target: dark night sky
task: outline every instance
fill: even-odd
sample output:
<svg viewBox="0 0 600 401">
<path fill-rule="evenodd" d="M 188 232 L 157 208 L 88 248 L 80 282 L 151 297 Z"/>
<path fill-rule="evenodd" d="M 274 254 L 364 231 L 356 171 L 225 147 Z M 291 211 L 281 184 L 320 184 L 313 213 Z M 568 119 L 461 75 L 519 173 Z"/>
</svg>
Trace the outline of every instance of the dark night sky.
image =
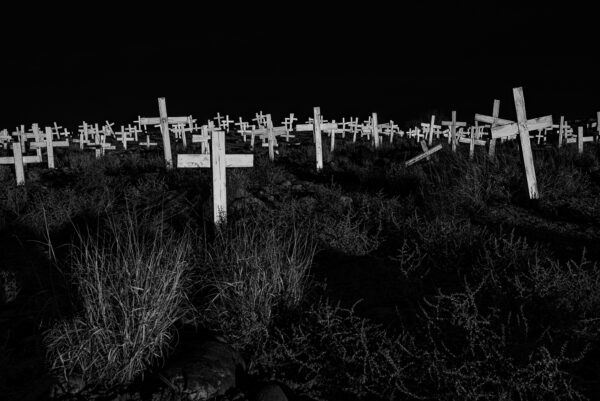
<svg viewBox="0 0 600 401">
<path fill-rule="evenodd" d="M 473 1 L 422 2 L 393 8 L 370 2 L 359 6 L 283 2 L 278 6 L 240 6 L 230 3 L 220 7 L 200 8 L 144 6 L 147 10 L 137 13 L 103 5 L 95 8 L 41 10 L 30 5 L 3 17 L 0 27 L 3 56 L 0 66 L 1 128 L 12 129 L 18 124 L 59 122 L 70 128 L 83 120 L 90 122 L 113 121 L 126 124 L 140 115 L 157 115 L 157 97 L 166 95 L 169 115 L 193 115 L 202 121 L 218 113 L 249 117 L 258 110 L 272 113 L 277 121 L 291 111 L 305 119 L 318 104 L 326 118 L 357 116 L 365 118 L 371 111 L 379 111 L 382 120 L 408 121 L 434 111 L 448 115 L 453 108 L 459 111 L 459 119 L 472 120 L 474 112 L 491 113 L 493 98 L 502 99 L 500 117 L 515 118 L 511 87 L 523 85 L 529 117 L 561 113 L 571 117 L 593 116 L 600 107 L 600 70 L 597 55 L 600 51 L 600 23 L 594 23 L 592 12 L 571 6 L 570 10 L 547 4 L 509 6 L 505 2 Z"/>
</svg>

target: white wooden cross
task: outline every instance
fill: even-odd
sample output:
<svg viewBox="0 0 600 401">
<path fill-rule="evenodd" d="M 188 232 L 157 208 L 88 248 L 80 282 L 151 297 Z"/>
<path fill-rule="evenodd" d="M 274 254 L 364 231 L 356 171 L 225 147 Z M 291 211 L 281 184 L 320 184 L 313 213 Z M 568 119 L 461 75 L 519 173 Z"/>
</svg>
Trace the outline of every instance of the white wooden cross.
<svg viewBox="0 0 600 401">
<path fill-rule="evenodd" d="M 354 118 L 350 117 L 350 118 L 347 124 L 350 131 L 353 135 L 353 140 L 352 138 L 353 143 L 355 143 L 357 138 L 357 135 L 360 129 L 360 125 L 358 121 L 358 117 Z"/>
<path fill-rule="evenodd" d="M 158 98 L 159 113 L 160 117 L 138 117 L 138 124 L 143 126 L 160 124 L 160 127 L 163 140 L 163 148 L 166 166 L 166 169 L 169 170 L 173 168 L 172 154 L 171 149 L 169 130 L 169 124 L 174 124 L 182 122 L 186 124 L 189 120 L 189 116 L 181 117 L 168 117 L 167 112 L 165 97 Z"/>
<path fill-rule="evenodd" d="M 177 155 L 177 168 L 212 168 L 213 196 L 213 218 L 215 225 L 219 226 L 222 223 L 226 222 L 227 216 L 226 175 L 226 168 L 234 168 L 253 167 L 253 154 L 226 154 L 225 149 L 225 133 L 222 131 L 212 131 L 211 136 L 211 151 L 210 155 L 204 154 L 181 154 Z"/>
<path fill-rule="evenodd" d="M 89 142 L 84 145 L 88 148 L 91 148 L 95 150 L 95 155 L 96 159 L 98 159 L 105 155 L 105 150 L 115 150 L 116 148 L 115 146 L 110 144 L 111 143 L 106 142 L 106 135 L 104 130 L 99 130 L 97 123 L 93 132 L 93 136 L 94 142 Z"/>
<path fill-rule="evenodd" d="M 373 112 L 372 115 L 371 122 L 372 120 L 372 131 L 373 141 L 375 149 L 377 149 L 380 147 L 381 143 L 379 134 L 379 130 L 378 119 L 377 113 Z"/>
<path fill-rule="evenodd" d="M 200 134 L 193 134 L 192 137 L 192 143 L 201 143 L 201 153 L 204 154 L 209 154 L 209 146 L 210 135 L 208 131 L 208 125 L 202 125 L 200 128 Z"/>
<path fill-rule="evenodd" d="M 234 122 L 233 121 L 229 119 L 229 115 L 226 115 L 224 119 L 219 123 L 220 125 L 219 129 L 225 129 L 226 133 L 227 131 L 228 133 L 230 124 Z"/>
<path fill-rule="evenodd" d="M 567 138 L 566 140 L 566 144 L 577 143 L 578 147 L 578 153 L 582 155 L 584 148 L 584 143 L 587 142 L 593 142 L 595 137 L 591 136 L 584 136 L 584 129 L 583 125 L 578 127 L 578 132 L 577 137 Z"/>
<path fill-rule="evenodd" d="M 82 124 L 78 128 L 79 135 L 79 139 L 74 139 L 73 142 L 78 143 L 81 150 L 83 150 L 86 143 L 89 143 L 89 138 L 88 125 L 84 120 Z"/>
<path fill-rule="evenodd" d="M 465 143 L 469 144 L 469 158 L 472 160 L 474 157 L 474 152 L 475 146 L 486 146 L 486 140 L 476 139 L 476 135 L 478 128 L 477 123 L 479 122 L 475 121 L 476 127 L 469 127 L 469 137 L 460 137 L 458 141 L 461 143 Z"/>
<path fill-rule="evenodd" d="M 12 137 L 8 134 L 8 130 L 7 129 L 3 129 L 1 130 L 0 131 L 0 144 L 4 149 L 8 149 L 10 141 L 12 141 Z"/>
<path fill-rule="evenodd" d="M 217 124 L 220 130 L 222 127 L 222 122 L 223 118 L 218 111 L 216 118 L 215 116 L 213 119 L 214 120 L 216 120 Z"/>
<path fill-rule="evenodd" d="M 256 116 L 252 121 L 256 121 L 256 123 L 257 127 L 262 128 L 264 128 L 266 125 L 266 117 L 261 110 L 259 113 L 255 113 L 255 117 Z"/>
<path fill-rule="evenodd" d="M 37 149 L 41 150 L 41 148 L 45 147 L 47 151 L 48 168 L 53 169 L 55 168 L 54 157 L 54 147 L 69 147 L 69 143 L 68 139 L 63 141 L 53 141 L 53 132 L 52 127 L 45 127 L 45 138 L 40 138 L 40 140 L 32 143 L 30 145 L 32 149 Z M 42 154 L 39 154 L 40 159 Z"/>
<path fill-rule="evenodd" d="M 133 126 L 130 124 L 129 123 L 127 127 L 128 133 L 129 135 L 133 135 L 134 140 L 135 142 L 139 142 L 138 134 L 142 132 L 141 131 L 138 126 Z"/>
<path fill-rule="evenodd" d="M 313 107 L 313 118 L 312 123 L 304 124 L 296 124 L 296 132 L 313 131 L 313 137 L 315 145 L 316 157 L 316 167 L 317 171 L 321 171 L 323 169 L 322 142 L 321 131 L 330 129 L 337 128 L 337 124 L 333 123 L 324 123 L 320 111 L 320 107 Z"/>
<path fill-rule="evenodd" d="M 247 135 L 251 133 L 252 129 L 249 129 L 249 123 L 242 120 L 242 117 L 239 117 L 239 122 L 234 124 L 239 127 L 237 128 L 237 132 L 242 135 L 244 142 L 248 141 L 247 140 Z"/>
<path fill-rule="evenodd" d="M 450 144 L 451 142 L 452 151 L 456 153 L 457 142 L 458 144 L 456 129 L 458 127 L 466 127 L 466 122 L 456 122 L 456 111 L 452 110 L 452 121 L 442 121 L 441 124 L 445 126 L 449 126 L 450 130 L 450 134 L 448 138 Z"/>
<path fill-rule="evenodd" d="M 430 122 L 428 125 L 428 130 L 427 134 L 428 140 L 428 146 L 432 146 L 433 136 L 435 131 L 442 127 L 439 127 L 441 126 L 435 124 L 435 115 L 432 115 L 431 118 Z"/>
<path fill-rule="evenodd" d="M 287 129 L 285 126 L 273 127 L 271 116 L 270 114 L 265 115 L 266 127 L 263 128 L 253 129 L 251 133 L 252 136 L 251 141 L 251 146 L 253 149 L 255 138 L 257 136 L 263 140 L 262 147 L 269 147 L 269 160 L 274 161 L 275 152 L 274 148 L 278 146 L 276 136 L 283 135 L 287 133 Z"/>
<path fill-rule="evenodd" d="M 421 140 L 420 142 L 421 146 L 424 151 L 423 153 L 405 162 L 405 166 L 407 167 L 418 162 L 419 161 L 423 159 L 429 159 L 432 154 L 442 149 L 442 145 L 440 144 L 439 144 L 434 147 L 430 149 L 429 150 L 425 140 Z"/>
<path fill-rule="evenodd" d="M 147 148 L 148 150 L 151 146 L 155 146 L 159 145 L 155 142 L 151 142 L 150 139 L 149 134 L 146 134 L 146 141 L 144 142 L 138 142 L 140 146 L 143 146 Z"/>
<path fill-rule="evenodd" d="M 283 124 L 286 128 L 287 131 L 285 135 L 281 135 L 286 138 L 286 142 L 289 142 L 289 139 L 294 137 L 296 137 L 290 133 L 294 131 L 293 125 L 294 121 L 297 121 L 298 119 L 294 117 L 294 113 L 290 113 L 290 116 L 285 118 Z"/>
<path fill-rule="evenodd" d="M 5 157 L 0 157 L 0 164 L 6 164 L 15 166 L 15 170 L 16 182 L 18 186 L 24 185 L 25 183 L 24 165 L 31 163 L 40 163 L 43 161 L 39 155 L 29 156 L 23 155 L 22 150 L 21 143 L 18 141 L 12 143 L 13 156 Z"/>
<path fill-rule="evenodd" d="M 115 134 L 115 138 L 120 142 L 121 142 L 124 150 L 127 150 L 128 146 L 127 143 L 129 142 L 133 142 L 134 138 L 130 136 L 130 131 L 125 129 L 123 125 L 121 125 L 121 130 L 113 134 Z"/>
<path fill-rule="evenodd" d="M 513 88 L 513 93 L 517 115 L 517 123 L 512 122 L 494 127 L 492 127 L 492 138 L 499 138 L 509 136 L 518 133 L 519 136 L 530 200 L 539 198 L 537 183 L 529 133 L 530 130 L 535 130 L 547 127 L 552 126 L 552 116 L 547 116 L 529 120 L 526 117 L 526 111 L 524 97 L 522 87 Z"/>
<path fill-rule="evenodd" d="M 389 143 L 392 144 L 396 133 L 400 134 L 401 132 L 397 124 L 395 124 L 393 120 L 392 121 L 391 119 L 389 123 L 380 125 L 383 129 L 381 133 L 383 135 L 387 135 L 389 138 Z"/>
</svg>

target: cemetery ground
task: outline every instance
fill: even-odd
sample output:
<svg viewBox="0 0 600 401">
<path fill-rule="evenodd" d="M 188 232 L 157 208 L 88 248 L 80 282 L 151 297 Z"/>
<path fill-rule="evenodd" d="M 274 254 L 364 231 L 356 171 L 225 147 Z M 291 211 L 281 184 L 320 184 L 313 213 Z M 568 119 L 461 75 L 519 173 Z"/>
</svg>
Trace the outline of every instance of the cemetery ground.
<svg viewBox="0 0 600 401">
<path fill-rule="evenodd" d="M 212 226 L 211 177 L 209 169 L 166 169 L 159 150 L 113 152 L 98 160 L 84 151 L 56 149 L 57 170 L 27 167 L 27 185 L 17 187 L 10 167 L 2 167 L 0 198 L 0 291 L 0 392 L 2 399 L 123 399 L 173 400 L 188 397 L 244 400 L 265 398 L 269 389 L 288 399 L 323 400 L 564 400 L 595 399 L 600 392 L 600 271 L 600 169 L 598 145 L 592 143 L 581 156 L 574 149 L 533 147 L 540 199 L 529 200 L 516 142 L 499 144 L 494 162 L 478 151 L 470 162 L 465 147 L 453 154 L 447 148 L 407 168 L 404 162 L 422 151 L 419 145 L 402 140 L 375 151 L 362 143 L 340 145 L 320 172 L 314 170 L 314 148 L 281 144 L 275 163 L 262 153 L 255 156 L 255 168 L 227 170 L 228 223 L 216 229 Z M 206 379 L 206 366 L 183 371 L 181 361 L 212 343 L 215 382 Z"/>
</svg>

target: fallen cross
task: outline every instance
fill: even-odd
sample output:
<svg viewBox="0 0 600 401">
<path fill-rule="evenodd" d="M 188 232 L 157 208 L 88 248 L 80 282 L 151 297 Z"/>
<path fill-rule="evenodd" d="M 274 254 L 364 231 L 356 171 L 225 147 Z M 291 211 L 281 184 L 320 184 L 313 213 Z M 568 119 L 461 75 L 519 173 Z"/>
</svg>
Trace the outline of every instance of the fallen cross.
<svg viewBox="0 0 600 401">
<path fill-rule="evenodd" d="M 439 144 L 434 147 L 430 149 L 428 149 L 427 145 L 425 140 L 420 140 L 421 146 L 424 151 L 425 152 L 405 162 L 405 166 L 407 167 L 414 164 L 423 159 L 428 158 L 434 153 L 442 149 L 442 145 L 440 144 Z"/>
<path fill-rule="evenodd" d="M 210 155 L 204 154 L 181 154 L 177 155 L 177 168 L 212 168 L 213 194 L 213 218 L 216 226 L 227 221 L 226 176 L 226 168 L 234 168 L 253 167 L 253 154 L 225 154 L 225 133 L 222 131 L 211 131 L 211 151 Z"/>
</svg>

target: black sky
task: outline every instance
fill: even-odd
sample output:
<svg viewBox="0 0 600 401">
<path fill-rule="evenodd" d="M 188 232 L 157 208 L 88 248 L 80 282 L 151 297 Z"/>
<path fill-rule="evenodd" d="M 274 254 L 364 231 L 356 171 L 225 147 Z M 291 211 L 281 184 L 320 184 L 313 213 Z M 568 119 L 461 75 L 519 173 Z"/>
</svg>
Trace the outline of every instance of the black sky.
<svg viewBox="0 0 600 401">
<path fill-rule="evenodd" d="M 24 9 L 4 14 L 0 29 L 3 54 L 0 78 L 1 105 L 0 128 L 13 128 L 18 124 L 58 122 L 70 127 L 84 120 L 91 122 L 111 121 L 126 123 L 141 115 L 156 115 L 156 97 L 166 96 L 170 115 L 191 114 L 203 121 L 219 112 L 248 117 L 260 109 L 277 117 L 290 112 L 306 117 L 317 104 L 327 119 L 353 115 L 364 117 L 377 110 L 385 120 L 408 121 L 434 111 L 447 114 L 453 109 L 470 122 L 474 112 L 491 113 L 493 98 L 501 99 L 501 117 L 513 118 L 512 86 L 524 86 L 528 115 L 561 114 L 576 118 L 594 115 L 600 108 L 599 79 L 600 24 L 593 21 L 594 14 L 574 4 L 518 4 L 482 1 L 421 2 L 411 5 L 382 5 L 371 2 L 362 5 L 282 2 L 279 6 L 229 3 L 208 7 L 141 5 L 134 10 L 100 4 L 92 8 L 43 9 L 27 4 Z"/>
</svg>

